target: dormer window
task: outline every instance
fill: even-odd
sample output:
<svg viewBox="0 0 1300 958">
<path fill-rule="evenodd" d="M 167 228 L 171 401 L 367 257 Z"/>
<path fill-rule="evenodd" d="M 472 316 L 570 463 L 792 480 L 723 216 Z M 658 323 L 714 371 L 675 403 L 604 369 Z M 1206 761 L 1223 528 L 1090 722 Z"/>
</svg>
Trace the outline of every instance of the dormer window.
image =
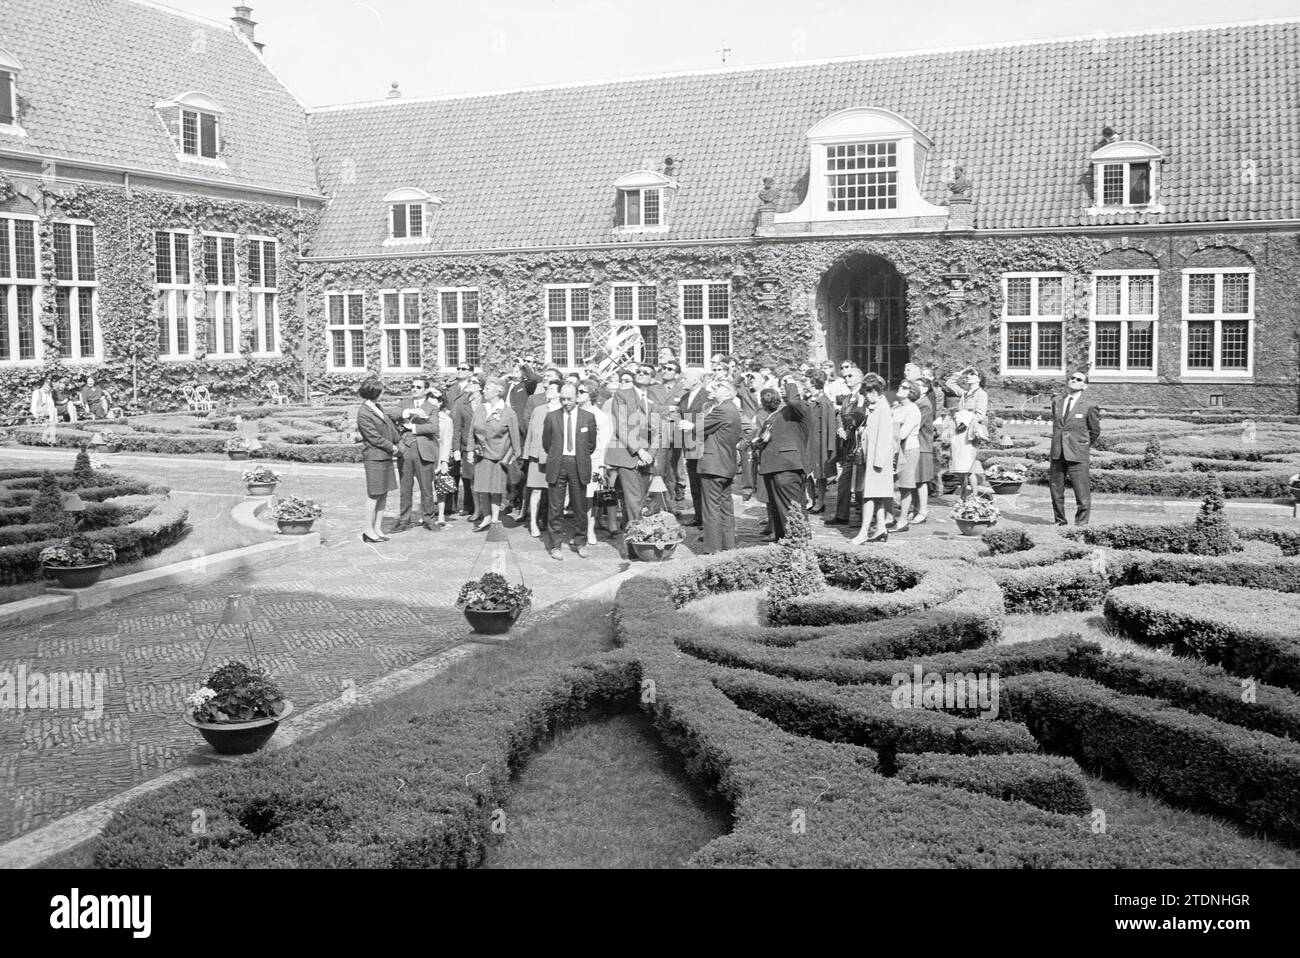
<svg viewBox="0 0 1300 958">
<path fill-rule="evenodd" d="M 1135 141 L 1118 141 L 1105 145 L 1092 154 L 1094 181 L 1094 203 L 1091 212 L 1120 211 L 1131 208 L 1159 211 L 1156 207 L 1159 168 L 1164 159 L 1163 154 L 1149 145 Z"/>
<path fill-rule="evenodd" d="M 668 215 L 671 196 L 678 186 L 674 180 L 657 172 L 643 170 L 628 174 L 616 181 L 617 199 L 615 221 L 615 229 L 625 232 L 647 232 L 665 230 L 668 225 Z"/>
<path fill-rule="evenodd" d="M 440 198 L 415 188 L 404 188 L 390 193 L 385 199 L 388 216 L 388 237 L 385 241 L 386 245 L 428 242 L 431 237 L 432 226 L 442 202 Z"/>
<path fill-rule="evenodd" d="M 17 84 L 18 73 L 23 69 L 21 63 L 4 49 L 0 47 L 0 132 L 9 133 L 22 133 L 19 126 Z"/>
<path fill-rule="evenodd" d="M 155 107 L 177 146 L 177 156 L 179 160 L 215 163 L 220 164 L 221 140 L 221 118 L 226 111 L 206 94 L 191 91 L 183 94 L 173 99 L 157 103 Z"/>
</svg>

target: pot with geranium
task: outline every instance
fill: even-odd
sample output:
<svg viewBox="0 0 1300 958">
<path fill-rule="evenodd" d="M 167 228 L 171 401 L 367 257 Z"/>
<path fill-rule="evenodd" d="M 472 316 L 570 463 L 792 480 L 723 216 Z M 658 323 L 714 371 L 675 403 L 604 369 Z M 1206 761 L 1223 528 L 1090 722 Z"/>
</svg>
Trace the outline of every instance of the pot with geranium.
<svg viewBox="0 0 1300 958">
<path fill-rule="evenodd" d="M 53 576 L 63 588 L 78 589 L 87 587 L 96 583 L 107 566 L 116 560 L 115 548 L 107 543 L 94 541 L 83 535 L 73 535 L 58 545 L 46 547 L 39 553 L 39 559 L 46 574 Z"/>
<path fill-rule="evenodd" d="M 1290 475 L 1288 485 L 1289 491 L 1292 497 L 1293 504 L 1300 504 L 1300 473 Z"/>
<path fill-rule="evenodd" d="M 269 496 L 274 494 L 277 485 L 283 478 L 267 466 L 260 464 L 243 471 L 241 480 L 245 483 L 248 496 Z"/>
<path fill-rule="evenodd" d="M 228 439 L 224 445 L 224 449 L 230 460 L 248 460 L 253 445 L 248 438 L 242 435 L 235 435 Z"/>
<path fill-rule="evenodd" d="M 291 713 L 293 706 L 284 696 L 276 683 L 264 670 L 236 661 L 221 666 L 211 673 L 203 685 L 186 699 L 187 710 L 183 716 L 186 723 L 197 729 L 203 737 L 218 753 L 232 755 L 249 754 L 262 748 L 274 733 L 280 722 Z"/>
<path fill-rule="evenodd" d="M 116 453 L 120 451 L 121 445 L 121 439 L 118 434 L 110 430 L 105 429 L 94 433 L 90 440 L 90 444 L 98 449 L 108 453 Z"/>
<path fill-rule="evenodd" d="M 522 584 L 513 587 L 500 573 L 487 572 L 480 579 L 468 581 L 462 586 L 456 602 L 474 631 L 481 634 L 506 634 L 517 620 L 531 605 L 532 590 Z"/>
<path fill-rule="evenodd" d="M 304 535 L 310 532 L 313 524 L 323 513 L 322 507 L 313 500 L 290 495 L 277 500 L 271 511 L 271 516 L 277 523 L 281 534 L 292 535 Z"/>
<path fill-rule="evenodd" d="M 1027 477 L 1027 470 L 1018 464 L 1010 463 L 998 463 L 990 466 L 986 471 L 986 479 L 996 495 L 1014 495 L 1018 494 Z"/>
<path fill-rule="evenodd" d="M 665 510 L 633 521 L 628 526 L 625 532 L 625 540 L 634 555 L 644 561 L 665 561 L 671 558 L 676 547 L 683 539 L 681 528 L 675 516 Z"/>
<path fill-rule="evenodd" d="M 958 503 L 952 510 L 952 517 L 957 524 L 962 536 L 978 537 L 984 534 L 997 520 L 999 513 L 991 498 L 982 496 L 971 496 Z"/>
</svg>

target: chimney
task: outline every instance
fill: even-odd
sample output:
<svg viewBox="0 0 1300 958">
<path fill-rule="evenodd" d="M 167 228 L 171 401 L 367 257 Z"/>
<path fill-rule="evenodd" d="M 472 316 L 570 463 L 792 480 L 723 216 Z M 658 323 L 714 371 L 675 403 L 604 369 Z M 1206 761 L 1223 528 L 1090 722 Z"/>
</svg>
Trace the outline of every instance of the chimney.
<svg viewBox="0 0 1300 958">
<path fill-rule="evenodd" d="M 387 94 L 387 98 L 392 99 L 397 98 L 401 98 L 402 95 L 398 87 L 399 86 L 397 81 L 393 81 Z"/>
<path fill-rule="evenodd" d="M 255 40 L 255 32 L 256 22 L 251 19 L 251 8 L 245 5 L 238 5 L 234 7 L 235 15 L 232 19 L 236 31 L 249 40 L 255 47 L 260 54 L 265 45 Z"/>
</svg>

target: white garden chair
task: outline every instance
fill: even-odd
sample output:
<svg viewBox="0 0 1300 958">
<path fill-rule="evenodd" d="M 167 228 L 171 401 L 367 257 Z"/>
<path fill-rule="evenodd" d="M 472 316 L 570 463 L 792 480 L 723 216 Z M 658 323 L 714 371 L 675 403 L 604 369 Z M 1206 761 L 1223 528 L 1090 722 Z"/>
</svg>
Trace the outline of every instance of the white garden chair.
<svg viewBox="0 0 1300 958">
<path fill-rule="evenodd" d="M 215 401 L 211 398 L 207 385 L 199 385 L 192 387 L 192 393 L 193 397 L 191 405 L 191 409 L 195 411 L 207 412 L 212 410 L 215 405 Z"/>
<path fill-rule="evenodd" d="M 280 388 L 277 382 L 272 380 L 267 383 L 266 386 L 272 404 L 282 405 L 287 404 L 287 396 L 281 393 Z"/>
</svg>

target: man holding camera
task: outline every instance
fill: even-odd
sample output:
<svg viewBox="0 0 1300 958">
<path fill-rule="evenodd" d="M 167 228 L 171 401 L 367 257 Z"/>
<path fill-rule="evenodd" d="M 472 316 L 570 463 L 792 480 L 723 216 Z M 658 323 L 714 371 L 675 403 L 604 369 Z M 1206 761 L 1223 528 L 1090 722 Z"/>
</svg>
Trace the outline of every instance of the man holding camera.
<svg viewBox="0 0 1300 958">
<path fill-rule="evenodd" d="M 810 424 L 810 408 L 801 395 L 801 384 L 796 376 L 786 374 L 777 381 L 784 389 L 784 403 L 780 392 L 770 386 L 762 389 L 760 396 L 761 405 L 753 447 L 757 452 L 757 473 L 762 479 L 766 493 L 769 520 L 776 541 L 786 536 L 786 517 L 791 508 L 803 509 L 803 493 L 805 478 L 805 460 Z"/>
</svg>

